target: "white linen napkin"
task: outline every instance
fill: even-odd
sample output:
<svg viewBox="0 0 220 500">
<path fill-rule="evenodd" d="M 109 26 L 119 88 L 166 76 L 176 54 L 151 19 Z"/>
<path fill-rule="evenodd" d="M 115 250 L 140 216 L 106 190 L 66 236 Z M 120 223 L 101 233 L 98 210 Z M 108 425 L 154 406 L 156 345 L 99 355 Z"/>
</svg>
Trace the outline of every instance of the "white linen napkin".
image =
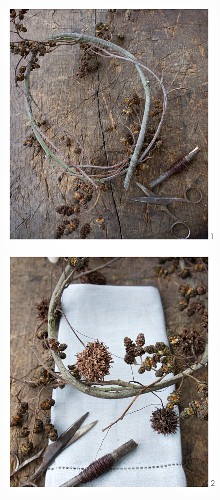
<svg viewBox="0 0 220 500">
<path fill-rule="evenodd" d="M 76 475 L 93 461 L 112 451 L 132 438 L 138 443 L 138 447 L 122 459 L 109 471 L 98 478 L 82 486 L 85 487 L 186 487 L 186 480 L 182 465 L 180 430 L 171 435 L 162 435 L 154 431 L 149 423 L 152 411 L 161 406 L 160 400 L 152 393 L 139 396 L 126 416 L 108 431 L 101 430 L 118 418 L 128 405 L 132 398 L 110 400 L 91 397 L 68 385 L 63 389 L 55 389 L 52 396 L 56 402 L 52 410 L 52 421 L 60 434 L 88 410 L 89 414 L 83 425 L 98 419 L 98 423 L 86 434 L 60 454 L 50 466 L 46 474 L 45 487 L 59 486 Z M 148 372 L 138 375 L 138 367 L 133 366 L 133 376 L 130 366 L 123 361 L 124 353 L 124 337 L 128 336 L 134 341 L 139 333 L 145 333 L 145 340 L 148 345 L 160 341 L 167 343 L 166 331 L 160 295 L 157 289 L 151 286 L 107 286 L 81 284 L 67 286 L 62 297 L 62 308 L 72 326 L 82 334 L 93 338 L 81 337 L 85 344 L 97 339 L 108 346 L 114 361 L 110 374 L 106 379 L 118 379 L 129 381 L 133 378 L 137 381 L 146 384 L 156 380 L 154 373 Z M 67 343 L 65 365 L 76 363 L 76 353 L 81 352 L 83 347 L 74 335 L 63 316 L 59 328 L 59 341 Z M 160 392 L 159 396 L 166 405 L 167 396 L 174 390 L 173 386 Z"/>
</svg>

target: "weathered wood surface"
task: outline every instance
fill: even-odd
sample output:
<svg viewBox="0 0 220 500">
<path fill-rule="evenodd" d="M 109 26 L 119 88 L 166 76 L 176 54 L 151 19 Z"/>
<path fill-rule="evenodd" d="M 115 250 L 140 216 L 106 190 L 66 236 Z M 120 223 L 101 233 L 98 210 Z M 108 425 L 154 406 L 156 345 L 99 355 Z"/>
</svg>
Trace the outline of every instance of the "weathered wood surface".
<svg viewBox="0 0 220 500">
<path fill-rule="evenodd" d="M 200 151 L 198 157 L 185 171 L 167 180 L 162 186 L 154 189 L 158 193 L 182 197 L 186 188 L 193 184 L 201 190 L 204 199 L 197 205 L 172 205 L 169 210 L 191 227 L 191 238 L 207 238 L 207 14 L 207 10 L 176 9 L 172 10 L 111 10 L 30 10 L 27 16 L 28 38 L 42 40 L 52 33 L 78 31 L 94 35 L 96 25 L 100 22 L 108 23 L 112 36 L 112 41 L 119 43 L 151 68 L 162 79 L 168 92 L 168 107 L 160 138 L 163 144 L 154 150 L 146 163 L 147 168 L 134 177 L 146 185 L 179 158 L 199 145 Z M 80 48 L 65 46 L 42 58 L 41 68 L 32 73 L 32 93 L 42 112 L 42 116 L 47 117 L 58 139 L 57 146 L 63 146 L 61 136 L 72 138 L 72 145 L 65 148 L 65 153 L 77 160 L 75 136 L 80 139 L 89 155 L 101 165 L 116 163 L 124 157 L 122 139 L 125 135 L 124 99 L 136 92 L 143 97 L 138 75 L 126 62 L 101 58 L 98 69 L 77 80 L 76 73 L 79 66 Z M 12 55 L 11 128 L 11 238 L 53 238 L 57 227 L 63 218 L 54 210 L 59 204 L 71 203 L 73 192 L 72 179 L 66 176 L 59 182 L 60 170 L 45 159 L 44 155 L 34 153 L 32 148 L 24 147 L 23 143 L 30 130 L 24 108 L 22 90 L 14 88 L 13 69 L 17 59 Z M 131 196 L 141 194 L 133 182 L 128 193 L 123 188 L 123 177 L 111 181 L 109 192 L 104 193 L 104 203 L 100 201 L 96 208 L 88 214 L 84 210 L 79 228 L 67 238 L 79 238 L 83 222 L 91 221 L 91 232 L 88 238 L 164 238 L 171 238 L 170 227 L 171 219 L 156 206 L 150 206 L 147 215 L 145 205 L 131 202 Z M 94 219 L 102 216 L 106 219 L 107 233 L 100 228 Z M 156 83 L 150 78 L 153 98 L 158 98 L 160 94 Z M 118 35 L 124 35 L 123 41 Z"/>
<path fill-rule="evenodd" d="M 35 304 L 45 297 L 50 297 L 51 289 L 60 275 L 62 268 L 61 264 L 53 267 L 46 258 L 11 258 L 11 377 L 11 414 L 15 414 L 17 402 L 16 393 L 24 400 L 29 400 L 30 407 L 35 408 L 36 399 L 31 402 L 31 398 L 36 398 L 36 390 L 16 381 L 15 379 L 31 379 L 33 375 L 32 371 L 39 363 L 30 347 L 33 342 L 35 328 L 38 323 L 36 316 Z M 114 264 L 103 269 L 103 273 L 109 285 L 155 285 L 159 288 L 163 304 L 167 328 L 170 331 L 176 331 L 179 327 L 190 325 L 198 328 L 199 318 L 195 315 L 189 318 L 185 311 L 180 312 L 178 306 L 180 295 L 178 291 L 180 284 L 187 282 L 180 278 L 178 270 L 164 278 L 160 278 L 156 275 L 155 268 L 158 264 L 158 258 L 124 258 Z M 184 468 L 187 476 L 188 486 L 207 486 L 207 431 L 207 422 L 195 419 L 181 421 L 181 428 L 183 459 Z M 187 406 L 190 401 L 197 398 L 196 389 L 196 384 L 190 379 L 184 381 L 182 388 L 181 408 Z M 12 480 L 12 486 L 17 487 L 33 473 L 35 466 L 29 466 Z M 193 286 L 202 284 L 207 286 L 207 273 L 193 273 L 189 283 Z M 11 428 L 11 450 L 16 453 L 19 441 L 16 437 L 15 428 Z M 108 261 L 108 258 L 90 258 L 90 269 Z M 207 368 L 203 368 L 196 376 L 201 380 L 207 380 Z M 49 397 L 50 391 L 48 390 L 43 393 L 43 397 Z M 42 439 L 40 448 L 46 445 L 46 440 Z M 35 347 L 41 352 L 39 340 Z M 202 300 L 206 306 L 207 299 L 204 295 Z M 16 463 L 12 457 L 12 469 Z M 40 485 L 45 485 L 42 479 Z M 169 262 L 167 266 L 170 269 Z"/>
</svg>

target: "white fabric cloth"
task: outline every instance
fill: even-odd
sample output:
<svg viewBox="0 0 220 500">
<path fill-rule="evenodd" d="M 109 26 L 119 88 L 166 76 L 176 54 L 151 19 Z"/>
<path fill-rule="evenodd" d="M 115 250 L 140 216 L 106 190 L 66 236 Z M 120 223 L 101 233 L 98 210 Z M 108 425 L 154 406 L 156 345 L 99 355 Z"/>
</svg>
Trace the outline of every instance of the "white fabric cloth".
<svg viewBox="0 0 220 500">
<path fill-rule="evenodd" d="M 51 465 L 47 472 L 45 486 L 50 487 L 59 486 L 76 475 L 93 461 L 110 452 L 130 439 L 134 439 L 138 443 L 138 447 L 118 462 L 112 469 L 95 480 L 82 486 L 87 487 L 182 487 L 187 485 L 182 465 L 180 430 L 175 434 L 166 436 L 157 433 L 151 428 L 150 419 L 152 411 L 161 406 L 160 400 L 153 393 L 141 395 L 132 406 L 127 415 L 107 432 L 102 430 L 122 414 L 132 398 L 116 400 L 101 399 L 88 396 L 68 385 L 63 389 L 57 389 L 52 392 L 56 403 L 52 410 L 52 421 L 60 434 L 88 410 L 89 414 L 83 425 L 97 419 L 98 423 L 86 434 L 60 454 Z M 145 333 L 146 344 L 153 344 L 157 341 L 167 341 L 163 310 L 159 293 L 155 287 L 107 286 L 80 284 L 70 286 L 63 291 L 62 308 L 72 326 L 82 334 L 105 343 L 113 355 L 114 362 L 110 374 L 106 379 L 132 380 L 131 367 L 123 361 L 125 351 L 123 340 L 126 335 L 135 340 L 138 333 Z M 73 333 L 63 316 L 59 329 L 59 341 L 67 343 L 65 365 L 76 363 L 76 353 L 81 352 L 83 347 Z M 133 367 L 134 379 L 146 384 L 156 380 L 154 373 L 138 374 L 138 367 Z M 174 387 L 169 387 L 158 394 L 166 404 L 167 397 Z M 82 336 L 82 340 L 86 343 L 93 339 Z"/>
</svg>

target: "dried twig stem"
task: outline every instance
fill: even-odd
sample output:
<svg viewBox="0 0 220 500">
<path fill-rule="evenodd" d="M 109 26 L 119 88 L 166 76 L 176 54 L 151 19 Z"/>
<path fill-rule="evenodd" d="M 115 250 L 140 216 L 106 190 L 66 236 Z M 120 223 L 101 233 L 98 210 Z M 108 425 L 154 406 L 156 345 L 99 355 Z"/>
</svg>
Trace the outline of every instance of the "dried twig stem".
<svg viewBox="0 0 220 500">
<path fill-rule="evenodd" d="M 114 56 L 116 51 L 116 57 L 119 55 L 127 61 L 133 63 L 140 77 L 144 89 L 145 97 L 145 107 L 139 135 L 129 164 L 124 185 L 126 190 L 128 189 L 133 171 L 138 162 L 144 140 L 148 120 L 150 105 L 150 89 L 148 80 L 147 80 L 139 62 L 134 55 L 117 45 L 109 41 L 88 35 L 84 33 L 81 34 L 77 33 L 62 33 L 53 35 L 48 39 L 62 42 L 87 43 L 91 44 L 99 48 L 105 48 L 115 53 L 109 55 Z M 31 99 L 30 86 L 30 64 L 29 62 L 25 75 L 25 102 L 28 115 L 30 119 L 32 129 L 37 139 L 44 150 L 47 156 L 52 158 L 70 173 L 74 173 L 64 161 L 63 161 L 49 149 L 42 137 L 42 135 L 37 129 L 37 125 L 34 119 L 30 103 Z M 118 172 L 109 178 L 121 173 L 120 168 Z M 81 168 L 80 174 L 83 176 L 84 174 Z M 122 161 L 122 167 L 124 166 Z"/>
</svg>

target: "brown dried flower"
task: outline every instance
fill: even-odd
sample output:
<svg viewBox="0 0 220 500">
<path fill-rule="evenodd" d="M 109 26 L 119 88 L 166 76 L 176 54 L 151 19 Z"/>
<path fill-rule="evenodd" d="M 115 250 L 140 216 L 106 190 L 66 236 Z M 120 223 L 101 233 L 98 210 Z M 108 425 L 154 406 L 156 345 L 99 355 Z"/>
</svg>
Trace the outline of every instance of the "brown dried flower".
<svg viewBox="0 0 220 500">
<path fill-rule="evenodd" d="M 77 354 L 77 364 L 76 364 L 79 374 L 87 380 L 91 382 L 103 381 L 105 376 L 109 374 L 110 364 L 113 362 L 111 354 L 106 346 L 101 342 L 97 341 L 89 342 L 85 348 L 82 352 Z"/>
</svg>

